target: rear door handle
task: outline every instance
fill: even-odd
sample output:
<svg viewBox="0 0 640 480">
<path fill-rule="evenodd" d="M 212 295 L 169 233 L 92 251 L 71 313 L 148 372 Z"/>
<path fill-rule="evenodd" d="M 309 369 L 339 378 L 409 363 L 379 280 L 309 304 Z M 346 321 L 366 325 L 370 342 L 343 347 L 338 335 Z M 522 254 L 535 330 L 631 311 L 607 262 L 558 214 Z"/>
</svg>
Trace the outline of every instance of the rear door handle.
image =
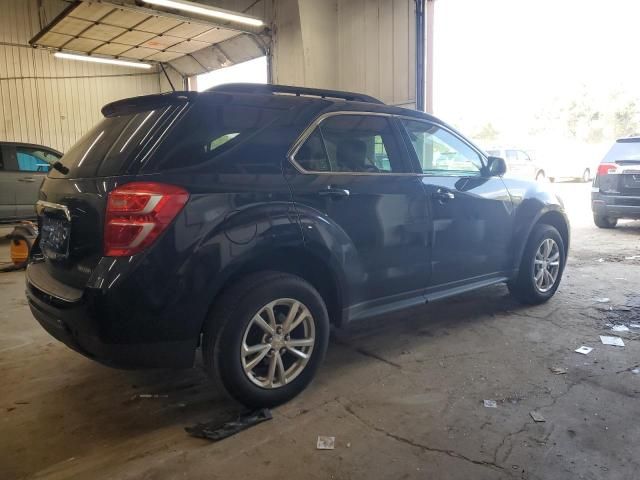
<svg viewBox="0 0 640 480">
<path fill-rule="evenodd" d="M 432 195 L 432 197 L 442 203 L 452 200 L 456 197 L 454 193 L 450 191 L 445 189 L 439 188 Z"/>
<path fill-rule="evenodd" d="M 24 177 L 17 180 L 23 182 L 28 182 L 30 183 L 35 182 L 35 179 L 32 177 Z"/>
<path fill-rule="evenodd" d="M 340 188 L 336 188 L 329 186 L 328 188 L 319 192 L 320 196 L 342 197 L 347 197 L 350 195 L 350 191 L 348 189 Z"/>
</svg>

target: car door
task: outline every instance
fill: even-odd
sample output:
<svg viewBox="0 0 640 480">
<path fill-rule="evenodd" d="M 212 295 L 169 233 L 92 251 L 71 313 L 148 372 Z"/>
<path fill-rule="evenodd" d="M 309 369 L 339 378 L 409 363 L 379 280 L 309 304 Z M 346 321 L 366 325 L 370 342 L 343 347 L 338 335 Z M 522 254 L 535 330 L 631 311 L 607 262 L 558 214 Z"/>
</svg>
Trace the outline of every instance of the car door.
<svg viewBox="0 0 640 480">
<path fill-rule="evenodd" d="M 16 198 L 17 180 L 10 168 L 10 159 L 15 157 L 15 149 L 12 145 L 2 144 L 0 147 L 0 221 L 7 221 L 15 218 L 16 214 Z"/>
<path fill-rule="evenodd" d="M 349 112 L 336 112 L 323 117 L 307 130 L 306 137 L 290 158 L 295 166 L 288 174 L 294 201 L 300 216 L 305 241 L 310 248 L 322 250 L 324 244 L 345 274 L 350 319 L 367 316 L 380 312 L 424 302 L 423 292 L 429 278 L 428 210 L 424 200 L 424 191 L 418 175 L 411 171 L 407 151 L 395 121 L 387 115 Z"/>
<path fill-rule="evenodd" d="M 427 121 L 403 119 L 402 123 L 405 128 L 406 140 L 423 172 L 421 179 L 424 189 L 425 201 L 430 207 L 433 224 L 431 244 L 431 279 L 427 295 L 473 283 L 491 282 L 504 277 L 508 269 L 508 256 L 507 251 L 513 228 L 513 208 L 509 194 L 501 178 L 488 176 L 483 157 L 476 149 L 448 128 Z"/>
<path fill-rule="evenodd" d="M 507 172 L 506 176 L 512 178 L 529 179 L 530 177 L 528 169 L 528 165 L 525 163 L 524 159 L 520 154 L 520 150 L 510 149 L 506 149 L 505 152 L 505 160 L 507 164 Z"/>
<path fill-rule="evenodd" d="M 519 150 L 517 152 L 517 157 L 519 162 L 522 166 L 523 178 L 530 180 L 535 180 L 537 172 L 534 164 L 529 155 L 525 151 Z"/>
<path fill-rule="evenodd" d="M 52 163 L 59 159 L 57 155 L 43 148 L 18 145 L 15 150 L 17 175 L 16 176 L 17 185 L 16 190 L 16 214 L 18 218 L 29 218 L 35 216 L 34 206 L 38 198 L 38 192 L 43 180 L 46 176 Z"/>
</svg>

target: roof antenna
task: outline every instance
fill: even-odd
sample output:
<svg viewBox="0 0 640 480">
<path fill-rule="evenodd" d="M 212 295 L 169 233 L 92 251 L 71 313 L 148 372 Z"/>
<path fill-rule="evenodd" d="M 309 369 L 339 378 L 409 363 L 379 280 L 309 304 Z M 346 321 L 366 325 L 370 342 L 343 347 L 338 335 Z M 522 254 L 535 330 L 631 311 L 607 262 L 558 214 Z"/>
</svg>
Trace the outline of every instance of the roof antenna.
<svg viewBox="0 0 640 480">
<path fill-rule="evenodd" d="M 173 84 L 164 67 L 164 63 L 160 63 L 161 68 L 165 76 L 173 91 L 175 92 L 176 90 Z"/>
</svg>

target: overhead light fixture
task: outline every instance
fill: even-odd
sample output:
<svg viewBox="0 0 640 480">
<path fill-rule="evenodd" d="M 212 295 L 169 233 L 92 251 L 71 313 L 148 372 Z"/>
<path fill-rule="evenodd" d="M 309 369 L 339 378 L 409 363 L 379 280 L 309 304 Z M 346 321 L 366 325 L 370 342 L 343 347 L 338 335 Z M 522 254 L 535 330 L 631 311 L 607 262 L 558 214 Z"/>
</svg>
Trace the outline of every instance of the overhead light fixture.
<svg viewBox="0 0 640 480">
<path fill-rule="evenodd" d="M 153 68 L 151 64 L 143 63 L 134 61 L 130 61 L 85 55 L 61 52 L 57 52 L 53 54 L 57 58 L 72 60 L 115 65 L 130 67 L 145 69 Z"/>
<path fill-rule="evenodd" d="M 150 4 L 162 7 L 170 8 L 220 19 L 258 27 L 264 25 L 263 21 L 259 19 L 230 11 L 203 5 L 185 0 L 144 0 L 144 2 Z"/>
</svg>

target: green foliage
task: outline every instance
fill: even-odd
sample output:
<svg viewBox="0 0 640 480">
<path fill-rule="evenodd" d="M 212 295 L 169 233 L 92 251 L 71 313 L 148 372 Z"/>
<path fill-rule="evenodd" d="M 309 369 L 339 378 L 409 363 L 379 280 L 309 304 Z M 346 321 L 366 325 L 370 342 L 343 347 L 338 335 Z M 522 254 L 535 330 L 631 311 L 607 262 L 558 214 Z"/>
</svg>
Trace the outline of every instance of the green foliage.
<svg viewBox="0 0 640 480">
<path fill-rule="evenodd" d="M 480 129 L 474 136 L 472 137 L 480 141 L 484 141 L 489 142 L 496 141 L 498 137 L 500 132 L 495 128 L 491 122 L 484 124 Z"/>
<path fill-rule="evenodd" d="M 559 134 L 570 139 L 582 141 L 589 143 L 598 143 L 640 133 L 640 100 L 624 93 L 614 92 L 608 95 L 594 94 L 583 87 L 573 98 L 565 99 L 556 99 L 554 103 L 538 113 L 531 125 L 529 132 L 532 135 L 551 133 Z"/>
</svg>

